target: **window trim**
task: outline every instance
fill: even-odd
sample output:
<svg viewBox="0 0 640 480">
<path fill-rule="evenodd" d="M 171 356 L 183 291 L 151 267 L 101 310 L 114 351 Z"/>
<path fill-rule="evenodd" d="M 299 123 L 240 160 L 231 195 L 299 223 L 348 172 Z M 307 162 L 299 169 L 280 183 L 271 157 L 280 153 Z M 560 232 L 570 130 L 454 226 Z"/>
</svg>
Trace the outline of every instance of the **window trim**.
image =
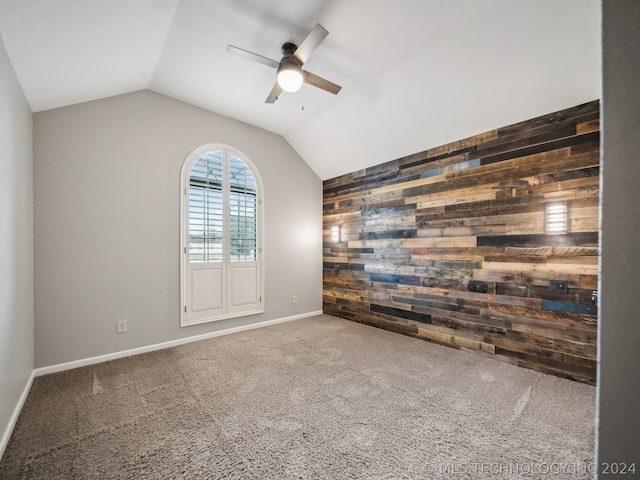
<svg viewBox="0 0 640 480">
<path fill-rule="evenodd" d="M 180 213 L 179 217 L 180 269 L 180 326 L 184 327 L 234 318 L 264 313 L 265 309 L 264 226 L 264 192 L 262 180 L 258 170 L 254 163 L 240 150 L 230 145 L 218 143 L 210 143 L 197 148 L 188 155 L 182 165 L 180 179 Z M 229 155 L 239 158 L 251 172 L 256 184 L 257 221 L 256 250 L 256 260 L 258 267 L 258 284 L 259 308 L 254 310 L 235 313 L 227 313 L 211 318 L 189 321 L 186 309 L 189 291 L 187 279 L 189 264 L 189 197 L 190 173 L 194 163 L 203 155 L 214 150 L 224 150 L 223 157 L 225 176 L 228 171 Z M 232 264 L 238 264 L 243 262 L 231 262 L 229 257 L 226 253 L 222 263 L 226 264 L 225 269 Z M 229 215 L 229 209 L 228 200 L 224 199 L 225 210 L 224 214 L 225 220 Z M 229 280 L 226 281 L 225 291 L 229 285 Z M 228 234 L 224 233 L 226 239 Z M 225 182 L 229 180 L 225 178 Z"/>
</svg>

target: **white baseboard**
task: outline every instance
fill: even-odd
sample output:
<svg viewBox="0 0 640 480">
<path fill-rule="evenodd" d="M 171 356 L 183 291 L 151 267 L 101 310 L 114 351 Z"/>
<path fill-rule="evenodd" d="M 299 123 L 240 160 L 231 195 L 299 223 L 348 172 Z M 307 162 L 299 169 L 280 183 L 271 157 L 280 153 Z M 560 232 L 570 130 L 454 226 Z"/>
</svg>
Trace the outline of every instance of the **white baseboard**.
<svg viewBox="0 0 640 480">
<path fill-rule="evenodd" d="M 222 330 L 151 345 L 78 360 L 50 366 L 38 368 L 34 370 L 35 376 L 40 376 L 81 367 L 95 364 L 139 354 L 163 349 L 194 342 L 221 336 L 264 327 L 323 314 L 321 310 L 297 315 Z"/>
<path fill-rule="evenodd" d="M 16 405 L 7 425 L 0 441 L 0 458 L 2 458 L 16 424 L 25 402 L 35 377 L 35 371 L 32 372 Z"/>
</svg>

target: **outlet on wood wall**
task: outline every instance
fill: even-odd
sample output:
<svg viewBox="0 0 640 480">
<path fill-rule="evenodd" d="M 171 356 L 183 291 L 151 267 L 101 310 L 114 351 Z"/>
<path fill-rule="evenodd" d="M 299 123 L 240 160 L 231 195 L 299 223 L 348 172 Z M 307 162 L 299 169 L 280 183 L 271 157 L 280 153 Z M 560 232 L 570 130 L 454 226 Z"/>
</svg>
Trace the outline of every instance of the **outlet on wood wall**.
<svg viewBox="0 0 640 480">
<path fill-rule="evenodd" d="M 596 308 L 592 302 L 592 291 L 597 289 L 598 255 L 599 145 L 599 101 L 592 102 L 492 131 L 324 182 L 324 237 L 323 308 L 326 313 L 460 349 L 472 351 L 524 367 L 594 384 L 596 375 Z"/>
</svg>

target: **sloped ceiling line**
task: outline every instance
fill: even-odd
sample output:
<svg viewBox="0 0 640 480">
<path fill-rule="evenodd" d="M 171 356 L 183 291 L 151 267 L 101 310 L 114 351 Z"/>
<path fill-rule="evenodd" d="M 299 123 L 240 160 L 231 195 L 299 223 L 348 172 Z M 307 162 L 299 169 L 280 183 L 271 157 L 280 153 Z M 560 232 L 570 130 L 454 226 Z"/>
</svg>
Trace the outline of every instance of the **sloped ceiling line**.
<svg viewBox="0 0 640 480">
<path fill-rule="evenodd" d="M 17 76 L 34 112 L 147 88 L 282 135 L 323 180 L 506 125 L 596 99 L 600 91 L 600 0 L 481 0 L 349 0 L 109 0 L 0 0 L 0 33 Z M 232 44 L 278 60 L 283 41 L 300 41 L 317 22 L 331 32 L 306 65 L 309 70 L 344 87 L 337 97 L 307 85 L 298 93 L 283 95 L 275 105 L 263 103 L 276 78 L 273 70 L 228 54 L 225 46 Z"/>
</svg>

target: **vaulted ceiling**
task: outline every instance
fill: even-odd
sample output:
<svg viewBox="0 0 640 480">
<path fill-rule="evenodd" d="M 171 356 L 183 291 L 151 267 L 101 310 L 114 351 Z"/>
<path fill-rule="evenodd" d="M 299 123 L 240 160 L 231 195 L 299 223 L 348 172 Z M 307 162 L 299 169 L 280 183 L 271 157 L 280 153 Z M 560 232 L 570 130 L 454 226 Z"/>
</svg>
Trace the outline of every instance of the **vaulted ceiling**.
<svg viewBox="0 0 640 480">
<path fill-rule="evenodd" d="M 282 135 L 323 180 L 499 127 L 595 99 L 600 97 L 600 1 L 594 0 L 101 0 L 0 0 L 0 34 L 31 108 L 35 112 L 147 88 Z M 275 81 L 275 70 L 225 52 L 229 43 L 279 61 L 282 42 L 300 43 L 317 22 L 331 32 L 304 67 L 344 87 L 337 97 L 305 84 L 299 92 L 282 95 L 274 105 L 264 102 Z"/>
</svg>

